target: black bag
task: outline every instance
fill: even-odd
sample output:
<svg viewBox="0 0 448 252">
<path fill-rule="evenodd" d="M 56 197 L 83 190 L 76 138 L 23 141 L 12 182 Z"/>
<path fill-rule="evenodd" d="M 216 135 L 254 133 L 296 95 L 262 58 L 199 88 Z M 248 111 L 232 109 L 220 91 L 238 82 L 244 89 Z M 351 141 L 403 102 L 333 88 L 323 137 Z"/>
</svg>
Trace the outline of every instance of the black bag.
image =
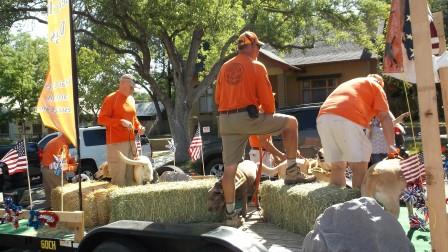
<svg viewBox="0 0 448 252">
<path fill-rule="evenodd" d="M 256 105 L 250 105 L 246 107 L 246 109 L 250 118 L 258 118 L 259 114 L 259 113 L 258 109 Z"/>
</svg>

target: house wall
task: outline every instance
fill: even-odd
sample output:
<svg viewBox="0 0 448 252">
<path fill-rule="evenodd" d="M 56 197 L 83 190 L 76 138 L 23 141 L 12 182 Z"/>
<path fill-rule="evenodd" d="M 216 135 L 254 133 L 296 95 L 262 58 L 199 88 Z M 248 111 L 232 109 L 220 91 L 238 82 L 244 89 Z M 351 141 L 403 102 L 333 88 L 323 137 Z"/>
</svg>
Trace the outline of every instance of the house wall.
<svg viewBox="0 0 448 252">
<path fill-rule="evenodd" d="M 377 64 L 376 60 L 364 61 L 358 60 L 360 61 L 352 61 L 331 63 L 317 64 L 315 65 L 299 66 L 305 71 L 294 76 L 292 75 L 286 77 L 286 97 L 285 106 L 290 106 L 302 104 L 304 103 L 303 98 L 303 80 L 298 80 L 307 77 L 313 77 L 329 75 L 338 75 L 337 80 L 337 85 L 354 78 L 368 75 L 370 73 L 376 73 Z"/>
</svg>

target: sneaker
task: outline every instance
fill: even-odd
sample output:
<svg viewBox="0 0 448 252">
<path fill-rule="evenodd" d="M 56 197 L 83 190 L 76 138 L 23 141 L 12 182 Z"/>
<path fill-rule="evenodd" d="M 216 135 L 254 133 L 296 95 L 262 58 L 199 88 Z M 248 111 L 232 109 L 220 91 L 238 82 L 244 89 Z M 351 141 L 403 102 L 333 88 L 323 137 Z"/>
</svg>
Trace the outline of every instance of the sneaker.
<svg viewBox="0 0 448 252">
<path fill-rule="evenodd" d="M 291 185 L 299 183 L 310 183 L 316 181 L 316 177 L 313 175 L 307 175 L 299 171 L 296 164 L 294 164 L 286 169 L 286 176 L 284 180 L 285 185 Z"/>
<path fill-rule="evenodd" d="M 243 225 L 244 221 L 243 217 L 240 216 L 237 211 L 233 211 L 233 212 L 229 214 L 230 213 L 225 212 L 225 218 L 224 225 L 238 228 L 239 227 Z"/>
</svg>

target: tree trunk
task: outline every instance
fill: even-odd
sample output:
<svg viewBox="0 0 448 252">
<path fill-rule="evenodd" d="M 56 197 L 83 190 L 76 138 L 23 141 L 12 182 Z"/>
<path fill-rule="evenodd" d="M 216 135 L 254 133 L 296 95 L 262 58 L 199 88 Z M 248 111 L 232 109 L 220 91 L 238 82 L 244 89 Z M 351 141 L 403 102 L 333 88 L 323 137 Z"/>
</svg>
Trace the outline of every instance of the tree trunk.
<svg viewBox="0 0 448 252">
<path fill-rule="evenodd" d="M 189 120 L 191 112 L 191 108 L 185 104 L 175 104 L 178 106 L 165 106 L 167 112 L 170 130 L 173 138 L 176 145 L 176 152 L 175 154 L 176 162 L 182 162 L 186 161 L 190 159 L 188 152 L 188 148 L 191 141 L 190 137 Z"/>
</svg>

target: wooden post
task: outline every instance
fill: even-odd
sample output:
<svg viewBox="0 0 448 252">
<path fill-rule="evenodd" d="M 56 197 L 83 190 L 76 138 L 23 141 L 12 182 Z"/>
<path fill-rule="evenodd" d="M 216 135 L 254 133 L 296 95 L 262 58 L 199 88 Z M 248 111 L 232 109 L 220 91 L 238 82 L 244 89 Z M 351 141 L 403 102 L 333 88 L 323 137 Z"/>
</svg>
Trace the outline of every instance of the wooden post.
<svg viewBox="0 0 448 252">
<path fill-rule="evenodd" d="M 439 71 L 439 76 L 441 85 L 441 89 L 443 104 L 445 123 L 446 129 L 446 134 L 448 134 L 448 68 L 441 68 Z M 446 49 L 445 33 L 444 28 L 443 12 L 438 12 L 433 14 L 434 23 L 438 32 L 440 53 L 442 53 L 447 50 Z"/>
<path fill-rule="evenodd" d="M 430 218 L 430 230 L 432 246 L 432 251 L 437 252 L 443 252 L 448 251 L 448 240 L 446 237 L 448 233 L 448 228 L 446 214 L 445 191 L 444 177 L 442 168 L 440 136 L 435 83 L 432 67 L 432 45 L 431 45 L 428 15 L 427 11 L 428 9 L 427 1 L 417 0 L 410 0 L 410 8 L 416 68 L 417 86 L 420 118 L 425 165 L 428 196 L 428 206 Z"/>
</svg>

